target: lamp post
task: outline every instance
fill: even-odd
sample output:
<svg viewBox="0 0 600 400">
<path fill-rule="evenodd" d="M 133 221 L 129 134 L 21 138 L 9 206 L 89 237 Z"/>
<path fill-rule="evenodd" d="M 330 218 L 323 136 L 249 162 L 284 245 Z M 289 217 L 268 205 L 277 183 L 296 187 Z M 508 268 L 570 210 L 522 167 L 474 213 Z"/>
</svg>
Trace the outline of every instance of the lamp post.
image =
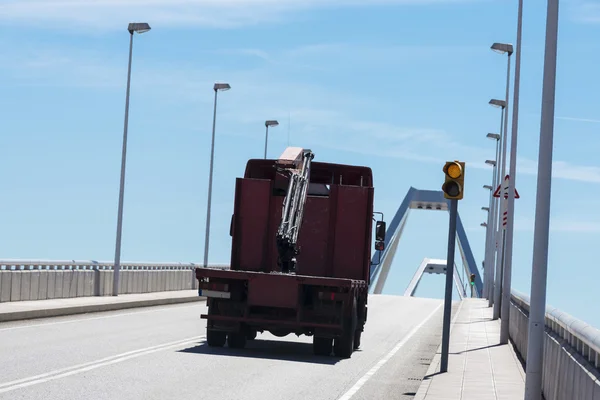
<svg viewBox="0 0 600 400">
<path fill-rule="evenodd" d="M 528 330 L 528 338 L 525 389 L 525 400 L 540 400 L 542 396 L 542 377 L 545 319 L 549 230 L 551 191 L 553 142 L 557 53 L 559 0 L 548 0 L 547 7 L 545 50 L 540 135 L 534 238 L 531 283 L 530 308 Z"/>
<path fill-rule="evenodd" d="M 206 269 L 208 265 L 209 242 L 210 236 L 210 222 L 211 210 L 212 188 L 214 157 L 215 128 L 216 124 L 217 98 L 217 93 L 220 91 L 225 91 L 231 88 L 228 83 L 215 83 L 213 88 L 214 92 L 214 104 L 213 119 L 212 130 L 211 151 L 208 194 L 207 209 L 204 256 L 203 265 Z"/>
<path fill-rule="evenodd" d="M 494 283 L 494 258 L 496 247 L 497 238 L 496 234 L 497 206 L 497 202 L 493 195 L 493 190 L 498 184 L 498 171 L 497 166 L 499 162 L 499 146 L 501 135 L 494 133 L 489 133 L 485 136 L 490 139 L 496 140 L 495 162 L 493 164 L 489 163 L 489 165 L 493 165 L 492 184 L 492 188 L 490 194 L 490 204 L 491 212 L 489 218 L 489 222 L 490 226 L 488 240 L 488 246 L 486 249 L 486 257 L 489 267 L 487 273 L 487 278 L 488 282 L 486 296 L 488 300 L 488 306 L 491 307 L 493 303 Z M 501 130 L 503 125 L 501 121 Z"/>
<path fill-rule="evenodd" d="M 495 238 L 495 220 L 496 202 L 494 201 L 493 192 L 496 179 L 497 163 L 495 160 L 486 160 L 485 163 L 492 166 L 493 170 L 492 177 L 492 186 L 488 185 L 490 194 L 490 206 L 491 212 L 488 213 L 488 223 L 489 228 L 486 233 L 486 247 L 485 260 L 488 267 L 484 273 L 487 282 L 485 298 L 491 298 L 491 293 L 493 293 L 493 273 L 494 265 L 493 261 L 494 249 L 493 242 Z"/>
<path fill-rule="evenodd" d="M 267 155 L 268 133 L 269 127 L 272 126 L 274 127 L 279 125 L 278 121 L 276 120 L 266 120 L 265 123 L 266 131 L 265 142 L 264 159 L 266 159 Z"/>
<path fill-rule="evenodd" d="M 518 9 L 517 38 L 516 48 L 515 71 L 513 97 L 513 110 L 511 136 L 510 163 L 510 178 L 508 188 L 507 210 L 506 245 L 503 280 L 501 315 L 500 344 L 507 344 L 509 336 L 510 295 L 511 289 L 512 263 L 514 228 L 514 216 L 515 198 L 517 145 L 518 129 L 518 119 L 520 76 L 522 27 L 523 0 L 519 0 Z"/>
<path fill-rule="evenodd" d="M 500 314 L 501 291 L 504 261 L 505 231 L 502 227 L 502 241 L 501 250 L 497 253 L 496 266 L 496 278 L 495 285 L 497 290 L 494 291 L 494 300 L 493 319 L 495 320 L 499 318 Z M 513 52 L 513 47 L 511 44 L 499 43 L 494 43 L 491 47 L 492 50 L 501 54 L 507 53 L 507 76 L 506 87 L 505 108 L 507 108 L 509 103 L 508 99 L 510 87 L 510 66 L 511 56 Z M 508 113 L 506 109 L 504 111 L 504 130 L 502 140 L 502 163 L 501 174 L 498 181 L 501 183 L 506 173 L 506 161 L 507 143 L 508 139 L 507 135 Z M 502 205 L 499 210 L 503 210 L 506 202 L 502 193 L 501 192 L 499 202 Z M 502 220 L 502 214 L 501 211 L 499 219 Z M 498 228 L 500 229 L 500 223 L 498 223 Z"/>
<path fill-rule="evenodd" d="M 490 258 L 489 253 L 493 253 L 493 248 L 491 242 L 494 236 L 494 228 L 493 224 L 494 216 L 494 211 L 493 202 L 491 202 L 491 211 L 488 215 L 488 222 L 489 228 L 486 233 L 486 250 L 484 256 L 484 260 L 483 264 L 486 265 L 484 272 L 484 276 L 486 280 L 484 293 L 486 293 L 485 297 L 490 298 L 489 293 L 492 293 L 493 283 L 490 277 L 493 277 L 493 263 L 489 262 Z M 483 185 L 483 188 L 490 191 L 490 197 L 493 192 L 493 187 L 489 185 Z"/>
<path fill-rule="evenodd" d="M 499 214 L 499 198 L 493 198 L 493 203 L 494 207 L 492 217 L 494 222 L 493 225 L 491 243 L 493 245 L 490 251 L 490 262 L 491 266 L 490 271 L 490 294 L 488 298 L 488 306 L 492 307 L 495 300 L 495 291 L 499 286 L 499 278 L 494 279 L 494 275 L 498 276 L 502 269 L 497 268 L 496 256 L 499 252 L 498 248 L 499 242 L 498 238 L 500 233 L 498 224 Z M 498 140 L 497 145 L 501 144 L 500 140 L 507 135 L 503 134 L 504 131 L 504 120 L 506 105 L 506 101 L 497 99 L 492 99 L 488 102 L 491 106 L 501 108 L 501 121 L 499 134 L 488 134 L 489 139 L 491 135 L 497 135 L 496 139 Z M 497 187 L 501 181 L 500 171 L 496 168 L 496 178 L 491 185 L 493 186 L 492 190 Z M 499 147 L 497 147 L 496 162 L 498 168 L 500 168 L 502 160 L 502 155 Z"/>
<path fill-rule="evenodd" d="M 119 197 L 118 204 L 118 214 L 116 240 L 115 253 L 115 258 L 113 270 L 113 296 L 118 296 L 119 290 L 120 266 L 121 246 L 124 192 L 125 178 L 127 140 L 128 126 L 130 87 L 132 59 L 133 36 L 134 32 L 141 34 L 150 31 L 150 27 L 148 23 L 129 23 L 128 30 L 130 34 L 129 56 L 126 95 L 124 127 L 122 149 Z"/>
</svg>

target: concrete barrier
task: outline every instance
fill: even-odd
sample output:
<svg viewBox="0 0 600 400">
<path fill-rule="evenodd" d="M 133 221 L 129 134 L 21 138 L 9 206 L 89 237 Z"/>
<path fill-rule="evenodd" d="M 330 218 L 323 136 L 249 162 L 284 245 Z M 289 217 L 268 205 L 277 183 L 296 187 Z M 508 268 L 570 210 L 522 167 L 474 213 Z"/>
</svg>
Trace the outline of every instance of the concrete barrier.
<svg viewBox="0 0 600 400">
<path fill-rule="evenodd" d="M 542 381 L 543 393 L 546 400 L 600 400 L 600 330 L 593 327 L 553 307 L 546 307 L 546 333 L 544 339 L 544 357 Z M 525 362 L 527 357 L 529 302 L 529 297 L 519 292 L 513 291 L 511 298 L 510 318 L 509 325 L 510 336 L 518 352 Z"/>
<path fill-rule="evenodd" d="M 89 261 L 10 260 L 0 260 L 0 302 L 38 300 L 95 296 L 112 296 L 113 284 L 113 263 Z M 122 263 L 120 273 L 120 283 L 119 294 L 131 294 L 198 289 L 198 284 L 193 270 L 198 266 L 192 263 L 187 264 L 179 263 L 141 263 Z M 212 268 L 228 269 L 228 265 L 208 265 Z"/>
</svg>

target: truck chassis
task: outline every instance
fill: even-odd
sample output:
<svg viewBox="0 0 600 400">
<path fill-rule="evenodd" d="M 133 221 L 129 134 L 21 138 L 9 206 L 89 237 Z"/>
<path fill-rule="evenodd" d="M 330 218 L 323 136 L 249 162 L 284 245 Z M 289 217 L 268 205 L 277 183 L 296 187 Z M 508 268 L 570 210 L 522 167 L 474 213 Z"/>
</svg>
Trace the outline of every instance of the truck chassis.
<svg viewBox="0 0 600 400">
<path fill-rule="evenodd" d="M 276 336 L 281 337 L 291 334 L 313 336 L 313 352 L 318 355 L 330 355 L 332 350 L 337 357 L 349 358 L 352 352 L 360 346 L 360 340 L 367 317 L 367 300 L 368 288 L 365 281 L 348 279 L 294 275 L 275 272 L 268 273 L 258 272 L 222 270 L 207 268 L 196 268 L 196 276 L 200 283 L 201 294 L 207 297 L 208 314 L 202 314 L 201 318 L 207 320 L 207 341 L 209 346 L 223 347 L 226 341 L 231 348 L 244 348 L 248 339 L 253 340 L 258 332 L 267 331 Z"/>
</svg>

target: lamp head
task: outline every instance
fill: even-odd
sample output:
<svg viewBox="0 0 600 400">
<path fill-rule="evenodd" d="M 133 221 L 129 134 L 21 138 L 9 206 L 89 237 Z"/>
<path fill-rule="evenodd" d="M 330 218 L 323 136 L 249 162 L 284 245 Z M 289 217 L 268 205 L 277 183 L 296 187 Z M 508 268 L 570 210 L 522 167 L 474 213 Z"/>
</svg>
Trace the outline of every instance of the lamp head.
<svg viewBox="0 0 600 400">
<path fill-rule="evenodd" d="M 505 108 L 506 106 L 506 101 L 502 100 L 495 99 L 491 99 L 489 102 L 490 105 L 497 107 Z"/>
<path fill-rule="evenodd" d="M 132 34 L 135 32 L 139 34 L 141 34 L 147 32 L 151 30 L 151 28 L 148 23 L 129 23 L 128 27 L 128 31 Z"/>
<path fill-rule="evenodd" d="M 492 50 L 501 54 L 508 53 L 509 57 L 513 52 L 513 46 L 512 44 L 498 43 L 494 43 L 491 47 Z"/>
<path fill-rule="evenodd" d="M 213 88 L 215 92 L 220 90 L 221 91 L 225 91 L 231 89 L 230 85 L 227 83 L 215 83 Z"/>
</svg>

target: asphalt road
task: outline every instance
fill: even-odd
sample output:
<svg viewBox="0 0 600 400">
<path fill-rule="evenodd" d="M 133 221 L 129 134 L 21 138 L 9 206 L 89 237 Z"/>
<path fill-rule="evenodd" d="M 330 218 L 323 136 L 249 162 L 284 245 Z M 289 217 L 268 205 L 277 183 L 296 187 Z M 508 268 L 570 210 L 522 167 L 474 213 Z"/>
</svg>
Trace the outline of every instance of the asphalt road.
<svg viewBox="0 0 600 400">
<path fill-rule="evenodd" d="M 119 399 L 249 399 L 305 400 L 312 399 L 352 400 L 367 399 L 412 399 L 441 340 L 442 302 L 438 300 L 372 295 L 369 299 L 369 316 L 360 348 L 350 359 L 343 360 L 333 357 L 321 357 L 312 355 L 312 338 L 292 335 L 282 338 L 262 333 L 243 350 L 209 348 L 205 343 L 205 321 L 198 317 L 206 308 L 204 303 L 177 305 L 0 324 L 0 399 L 78 399 L 110 400 Z"/>
</svg>

